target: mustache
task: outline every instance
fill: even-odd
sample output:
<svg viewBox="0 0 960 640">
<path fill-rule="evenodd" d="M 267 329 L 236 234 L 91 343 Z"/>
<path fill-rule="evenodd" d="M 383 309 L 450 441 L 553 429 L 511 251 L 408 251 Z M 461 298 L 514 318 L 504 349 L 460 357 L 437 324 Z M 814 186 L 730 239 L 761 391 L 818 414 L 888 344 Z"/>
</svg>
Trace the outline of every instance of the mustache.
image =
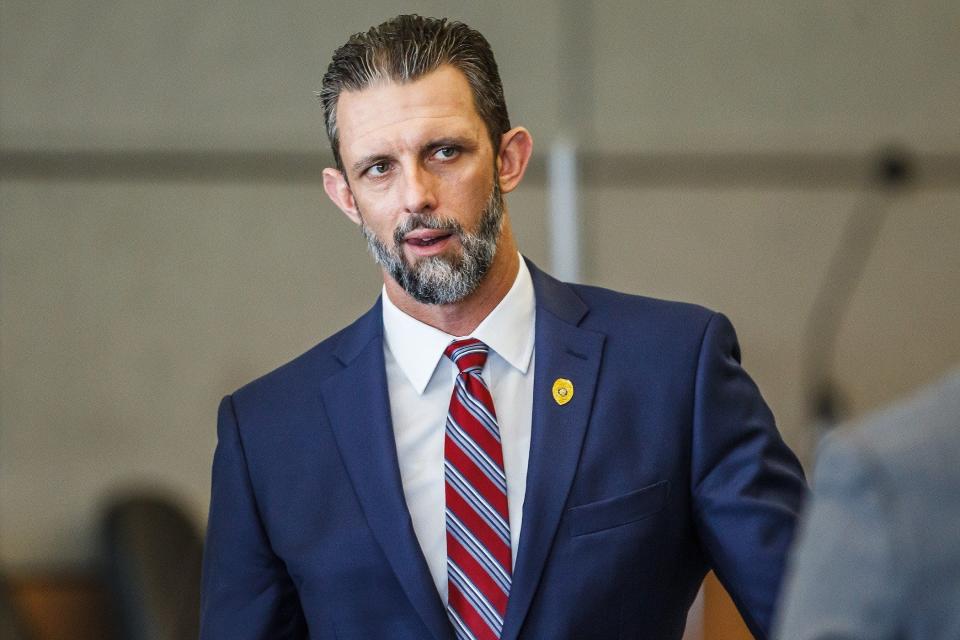
<svg viewBox="0 0 960 640">
<path fill-rule="evenodd" d="M 397 226 L 393 234 L 393 239 L 396 246 L 400 246 L 403 242 L 406 235 L 411 232 L 420 229 L 440 230 L 457 236 L 462 239 L 463 231 L 462 225 L 457 221 L 451 218 L 447 218 L 418 213 L 414 213 Z"/>
</svg>

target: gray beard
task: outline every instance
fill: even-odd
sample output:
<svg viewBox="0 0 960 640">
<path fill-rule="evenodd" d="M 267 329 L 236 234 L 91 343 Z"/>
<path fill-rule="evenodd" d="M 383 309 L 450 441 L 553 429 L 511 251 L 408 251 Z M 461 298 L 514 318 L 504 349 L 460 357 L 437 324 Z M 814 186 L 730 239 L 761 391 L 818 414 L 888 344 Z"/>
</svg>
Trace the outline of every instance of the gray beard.
<svg viewBox="0 0 960 640">
<path fill-rule="evenodd" d="M 470 295 L 479 285 L 487 273 L 494 259 L 503 222 L 503 201 L 496 176 L 494 184 L 475 233 L 466 233 L 455 219 L 416 213 L 411 215 L 393 232 L 393 247 L 386 247 L 365 224 L 361 224 L 361 230 L 368 243 L 368 248 L 377 263 L 412 297 L 420 303 L 435 305 L 455 303 Z M 442 230 L 456 236 L 462 245 L 462 254 L 452 257 L 440 255 L 424 258 L 413 264 L 409 263 L 401 249 L 405 235 L 419 228 Z"/>
</svg>

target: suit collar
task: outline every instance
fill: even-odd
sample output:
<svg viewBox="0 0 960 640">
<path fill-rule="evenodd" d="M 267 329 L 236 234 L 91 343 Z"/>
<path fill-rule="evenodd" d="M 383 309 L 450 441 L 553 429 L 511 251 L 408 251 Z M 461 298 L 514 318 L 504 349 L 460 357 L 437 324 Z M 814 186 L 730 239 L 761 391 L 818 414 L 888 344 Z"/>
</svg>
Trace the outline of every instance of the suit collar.
<svg viewBox="0 0 960 640">
<path fill-rule="evenodd" d="M 452 630 L 416 536 L 404 496 L 391 420 L 384 360 L 381 304 L 379 300 L 370 310 L 342 334 L 334 353 L 344 368 L 324 381 L 321 389 L 327 416 L 342 458 L 368 524 L 405 593 L 435 640 L 452 640 Z"/>
<path fill-rule="evenodd" d="M 503 640 L 515 640 L 519 634 L 543 574 L 575 474 L 591 412 L 605 336 L 578 326 L 590 310 L 572 287 L 549 276 L 528 261 L 537 301 L 533 418 L 522 531 L 502 635 Z M 552 390 L 556 380 L 561 378 L 571 381 L 573 388 L 572 400 L 562 405 L 554 401 Z"/>
<path fill-rule="evenodd" d="M 568 325 L 577 326 L 588 313 L 589 308 L 577 294 L 569 284 L 559 281 L 541 270 L 532 262 L 528 259 L 524 258 L 530 272 L 536 294 L 536 303 L 538 310 L 548 311 L 558 319 Z"/>
<path fill-rule="evenodd" d="M 368 345 L 374 339 L 382 340 L 382 302 L 379 296 L 374 305 L 351 325 L 338 334 L 338 341 L 334 349 L 334 355 L 342 365 L 349 366 Z"/>
</svg>

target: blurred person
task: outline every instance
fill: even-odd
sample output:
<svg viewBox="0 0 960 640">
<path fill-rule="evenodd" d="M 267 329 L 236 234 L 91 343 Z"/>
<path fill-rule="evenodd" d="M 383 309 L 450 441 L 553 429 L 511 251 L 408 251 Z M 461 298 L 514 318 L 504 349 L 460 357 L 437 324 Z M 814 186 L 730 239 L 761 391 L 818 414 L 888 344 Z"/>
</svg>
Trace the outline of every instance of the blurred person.
<svg viewBox="0 0 960 640">
<path fill-rule="evenodd" d="M 784 640 L 907 639 L 943 640 L 960 638 L 960 408 L 960 369 L 903 403 L 869 417 L 859 424 L 830 433 L 821 445 L 814 471 L 813 494 L 792 559 L 776 634 Z"/>
<path fill-rule="evenodd" d="M 367 314 L 305 354 L 224 398 L 220 408 L 203 583 L 201 636 L 207 640 L 288 637 L 355 639 L 495 638 L 570 639 L 628 637 L 681 638 L 689 607 L 707 570 L 714 568 L 757 637 L 766 637 L 786 555 L 805 490 L 802 469 L 780 436 L 759 391 L 740 365 L 740 350 L 729 320 L 704 308 L 559 282 L 519 255 L 504 197 L 520 184 L 532 151 L 532 134 L 510 124 L 496 63 L 484 36 L 460 23 L 403 15 L 352 38 L 335 52 L 320 93 L 336 166 L 322 172 L 326 194 L 362 232 L 383 274 L 383 292 Z"/>
</svg>

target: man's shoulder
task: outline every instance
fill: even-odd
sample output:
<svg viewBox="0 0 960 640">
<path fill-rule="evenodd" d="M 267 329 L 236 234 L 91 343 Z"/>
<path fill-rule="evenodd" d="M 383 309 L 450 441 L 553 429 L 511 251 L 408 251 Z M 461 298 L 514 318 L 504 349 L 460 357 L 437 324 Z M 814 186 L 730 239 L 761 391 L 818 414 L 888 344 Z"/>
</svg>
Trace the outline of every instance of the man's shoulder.
<svg viewBox="0 0 960 640">
<path fill-rule="evenodd" d="M 579 297 L 588 305 L 592 314 L 614 317 L 624 316 L 630 319 L 656 323 L 670 323 L 674 321 L 698 321 L 705 322 L 716 313 L 712 310 L 702 305 L 689 302 L 665 299 L 623 292 L 598 286 L 570 284 Z"/>
<path fill-rule="evenodd" d="M 725 317 L 701 305 L 628 293 L 598 286 L 565 283 L 560 286 L 566 291 L 551 291 L 552 301 L 542 304 L 538 299 L 538 313 L 545 311 L 572 322 L 580 329 L 602 335 L 605 343 L 606 363 L 612 367 L 634 367 L 640 362 L 655 363 L 659 376 L 666 376 L 672 373 L 686 375 L 696 370 L 713 320 L 717 320 L 714 335 L 730 343 L 730 348 L 737 349 L 735 332 Z M 573 312 L 566 310 L 571 306 L 580 308 Z"/>
<path fill-rule="evenodd" d="M 658 298 L 619 291 L 599 286 L 564 282 L 557 280 L 528 261 L 537 291 L 538 296 L 545 295 L 553 304 L 542 305 L 538 299 L 538 307 L 551 306 L 569 307 L 573 300 L 584 305 L 583 323 L 586 328 L 651 331 L 703 330 L 716 312 L 699 304 Z M 572 299 L 567 292 L 574 294 Z"/>
<path fill-rule="evenodd" d="M 583 328 L 601 333 L 623 345 L 635 344 L 639 347 L 648 348 L 653 345 L 667 349 L 683 345 L 698 349 L 712 318 L 721 315 L 702 305 L 623 292 L 607 288 L 589 285 L 569 284 L 570 289 L 585 303 L 587 311 L 579 325 Z"/>
</svg>

